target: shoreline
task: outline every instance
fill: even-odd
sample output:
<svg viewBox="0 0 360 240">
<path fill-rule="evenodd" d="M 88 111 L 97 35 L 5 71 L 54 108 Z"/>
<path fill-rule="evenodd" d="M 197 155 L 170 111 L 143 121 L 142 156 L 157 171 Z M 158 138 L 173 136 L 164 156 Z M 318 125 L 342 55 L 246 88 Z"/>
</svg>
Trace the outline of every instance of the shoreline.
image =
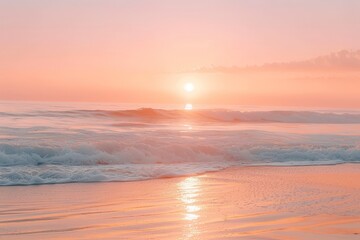
<svg viewBox="0 0 360 240">
<path fill-rule="evenodd" d="M 57 185 L 80 184 L 85 184 L 108 183 L 121 183 L 138 182 L 142 182 L 154 180 L 169 179 L 176 178 L 180 178 L 196 176 L 220 172 L 227 171 L 234 169 L 251 168 L 280 168 L 314 167 L 321 167 L 343 165 L 347 166 L 348 165 L 359 165 L 360 167 L 360 162 L 343 162 L 341 163 L 336 163 L 318 164 L 310 165 L 312 164 L 296 165 L 268 165 L 264 164 L 252 165 L 246 165 L 230 166 L 222 169 L 203 172 L 199 173 L 187 174 L 175 176 L 166 176 L 162 177 L 145 179 L 133 180 L 124 181 L 116 180 L 95 181 L 71 182 L 48 183 L 37 183 L 28 185 L 24 184 L 12 185 L 0 185 L 0 189 L 4 187 L 20 187 L 50 185 Z"/>
<path fill-rule="evenodd" d="M 221 171 L 189 176 L 128 182 L 107 182 L 21 186 L 0 188 L 2 192 L 0 196 L 0 239 L 144 239 L 144 235 L 149 239 L 358 239 L 360 232 L 360 164 L 340 164 L 334 165 L 285 167 L 271 166 L 250 166 L 232 167 Z"/>
</svg>

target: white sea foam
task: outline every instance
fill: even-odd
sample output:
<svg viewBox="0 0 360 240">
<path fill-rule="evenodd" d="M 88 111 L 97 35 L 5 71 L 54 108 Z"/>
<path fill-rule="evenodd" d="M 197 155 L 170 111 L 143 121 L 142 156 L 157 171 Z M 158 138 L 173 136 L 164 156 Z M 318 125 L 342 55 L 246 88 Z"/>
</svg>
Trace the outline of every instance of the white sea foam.
<svg viewBox="0 0 360 240">
<path fill-rule="evenodd" d="M 222 169 L 230 166 L 249 165 L 307 165 L 330 164 L 352 162 L 360 162 L 360 147 L 354 144 L 354 140 L 358 143 L 360 139 L 347 136 L 334 136 L 321 140 L 321 136 L 307 137 L 296 135 L 282 134 L 278 135 L 265 132 L 251 131 L 239 131 L 234 133 L 212 132 L 190 133 L 194 136 L 189 137 L 189 133 L 182 136 L 169 132 L 158 135 L 157 132 L 134 138 L 129 142 L 119 142 L 115 139 L 111 142 L 89 145 L 69 146 L 65 148 L 57 146 L 50 147 L 10 145 L 0 145 L 0 185 L 17 185 L 76 182 L 105 181 L 129 181 L 192 174 Z"/>
</svg>

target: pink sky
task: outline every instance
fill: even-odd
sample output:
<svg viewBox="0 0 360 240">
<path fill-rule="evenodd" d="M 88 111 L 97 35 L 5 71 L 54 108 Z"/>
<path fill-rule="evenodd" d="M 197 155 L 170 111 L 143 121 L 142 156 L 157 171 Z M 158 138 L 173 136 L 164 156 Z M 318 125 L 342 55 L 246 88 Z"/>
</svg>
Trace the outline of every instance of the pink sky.
<svg viewBox="0 0 360 240">
<path fill-rule="evenodd" d="M 186 99 L 201 104 L 269 105 L 360 108 L 360 58 L 356 51 L 360 48 L 360 2 L 356 0 L 330 0 L 326 1 L 294 0 L 273 1 L 257 0 L 240 1 L 230 0 L 206 0 L 158 1 L 154 0 L 92 1 L 2 0 L 0 4 L 0 99 L 7 100 L 76 101 L 101 101 L 147 103 L 181 103 Z M 244 67 L 264 64 L 272 69 L 257 67 L 249 71 L 217 71 L 232 66 Z M 182 86 L 186 81 L 193 81 L 196 87 L 190 98 L 185 95 Z M 349 49 L 349 55 L 330 54 Z M 320 56 L 324 59 L 326 63 L 312 60 Z M 212 69 L 212 71 L 192 71 L 203 68 Z M 278 63 L 276 69 L 270 63 Z M 306 67 L 294 67 L 305 63 Z"/>
</svg>

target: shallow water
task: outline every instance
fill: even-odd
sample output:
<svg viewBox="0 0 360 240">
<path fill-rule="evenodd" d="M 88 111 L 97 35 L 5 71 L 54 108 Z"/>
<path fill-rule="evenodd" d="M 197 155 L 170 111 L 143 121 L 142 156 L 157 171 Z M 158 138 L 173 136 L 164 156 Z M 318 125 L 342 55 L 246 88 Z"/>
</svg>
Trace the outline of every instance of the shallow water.
<svg viewBox="0 0 360 240">
<path fill-rule="evenodd" d="M 66 184 L 31 186 L 6 186 L 1 188 L 0 201 L 0 239 L 12 240 L 27 239 L 179 239 L 357 239 L 360 232 L 360 181 L 360 165 L 343 164 L 335 166 L 297 167 L 243 167 L 197 176 L 116 183 Z"/>
<path fill-rule="evenodd" d="M 256 165 L 309 165 L 351 163 L 360 162 L 360 111 L 316 110 L 256 109 L 236 108 L 228 109 L 207 107 L 186 111 L 173 106 L 156 106 L 144 108 L 134 105 L 63 103 L 37 103 L 1 102 L 0 110 L 0 185 L 26 185 L 56 183 L 114 181 L 129 181 L 178 176 L 220 170 L 231 166 Z"/>
</svg>

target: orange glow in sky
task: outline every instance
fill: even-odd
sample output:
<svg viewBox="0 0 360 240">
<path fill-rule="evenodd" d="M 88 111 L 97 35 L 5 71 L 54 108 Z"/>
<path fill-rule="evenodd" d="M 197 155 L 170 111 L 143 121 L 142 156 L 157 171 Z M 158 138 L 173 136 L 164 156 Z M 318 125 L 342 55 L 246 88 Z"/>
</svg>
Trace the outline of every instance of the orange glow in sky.
<svg viewBox="0 0 360 240">
<path fill-rule="evenodd" d="M 194 89 L 194 85 L 191 83 L 186 83 L 184 86 L 185 91 L 190 92 L 192 92 Z"/>
<path fill-rule="evenodd" d="M 303 1 L 289 1 L 285 0 L 263 1 L 258 0 L 246 1 L 221 0 L 175 1 L 117 1 L 113 0 L 95 1 L 56 1 L 36 0 L 22 1 L 0 1 L 0 100 L 65 101 L 115 102 L 124 103 L 195 104 L 314 107 L 335 108 L 360 108 L 360 38 L 359 23 L 360 1 L 355 0 Z"/>
</svg>

